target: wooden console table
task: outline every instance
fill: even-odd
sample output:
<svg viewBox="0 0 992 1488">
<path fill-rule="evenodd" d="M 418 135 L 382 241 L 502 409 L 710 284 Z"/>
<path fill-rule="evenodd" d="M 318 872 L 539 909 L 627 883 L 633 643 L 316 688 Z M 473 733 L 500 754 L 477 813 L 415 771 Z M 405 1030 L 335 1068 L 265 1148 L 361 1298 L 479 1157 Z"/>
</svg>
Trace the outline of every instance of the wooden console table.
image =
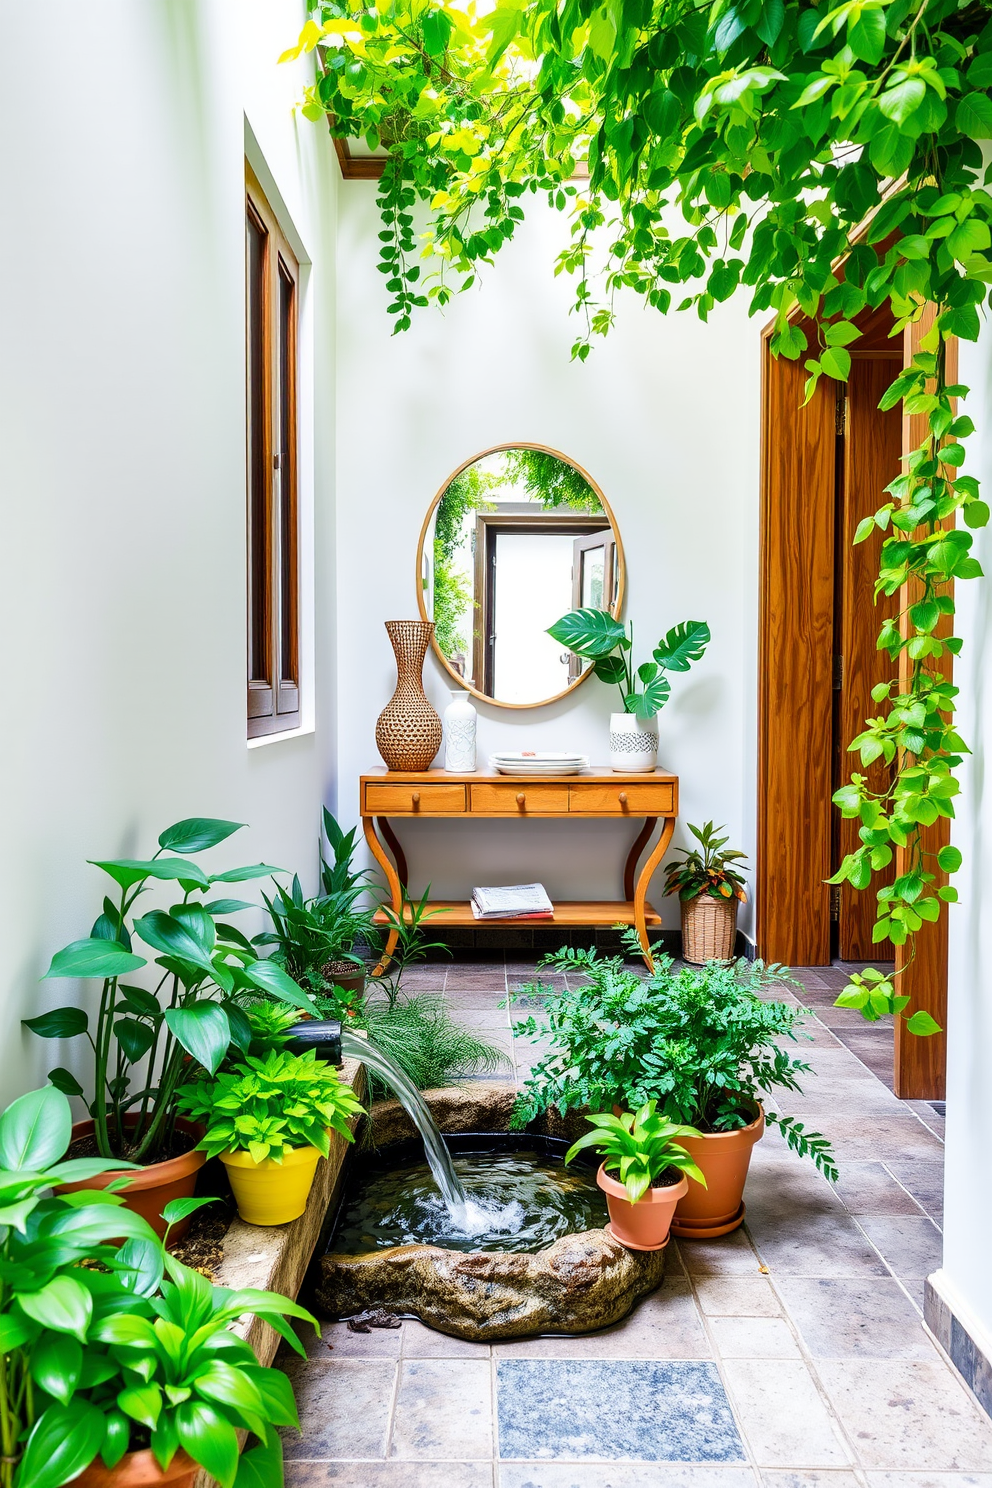
<svg viewBox="0 0 992 1488">
<path fill-rule="evenodd" d="M 623 873 L 623 898 L 618 900 L 555 902 L 553 920 L 520 918 L 480 921 L 475 918 L 469 901 L 432 901 L 432 926 L 520 925 L 605 926 L 621 923 L 635 926 L 647 966 L 653 967 L 646 927 L 660 925 L 660 917 L 646 898 L 649 882 L 670 843 L 678 810 L 678 777 L 663 771 L 629 775 L 594 769 L 569 777 L 546 775 L 512 777 L 485 770 L 462 774 L 433 769 L 422 772 L 394 772 L 383 769 L 360 777 L 361 814 L 365 838 L 388 883 L 394 914 L 403 912 L 408 873 L 405 856 L 389 820 L 423 818 L 465 820 L 490 819 L 641 819 L 641 825 L 628 854 Z M 399 936 L 392 929 L 374 976 L 384 973 Z M 660 836 L 638 873 L 637 866 L 659 819 L 663 821 Z M 381 909 L 374 918 L 381 925 L 389 922 Z"/>
</svg>

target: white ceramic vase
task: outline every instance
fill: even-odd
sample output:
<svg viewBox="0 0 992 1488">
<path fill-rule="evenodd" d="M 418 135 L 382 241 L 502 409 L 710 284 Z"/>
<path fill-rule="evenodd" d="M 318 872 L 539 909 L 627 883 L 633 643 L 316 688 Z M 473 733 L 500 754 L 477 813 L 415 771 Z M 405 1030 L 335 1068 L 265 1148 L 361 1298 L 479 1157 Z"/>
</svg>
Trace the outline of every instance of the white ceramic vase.
<svg viewBox="0 0 992 1488">
<path fill-rule="evenodd" d="M 618 712 L 610 715 L 610 767 L 616 772 L 643 772 L 652 771 L 656 768 L 659 736 L 656 714 L 646 719 L 624 712 Z"/>
<path fill-rule="evenodd" d="M 468 695 L 463 689 L 452 689 L 451 694 L 452 700 L 445 709 L 443 716 L 444 738 L 444 768 L 448 771 L 462 773 L 476 771 L 476 746 L 477 712 Z"/>
</svg>

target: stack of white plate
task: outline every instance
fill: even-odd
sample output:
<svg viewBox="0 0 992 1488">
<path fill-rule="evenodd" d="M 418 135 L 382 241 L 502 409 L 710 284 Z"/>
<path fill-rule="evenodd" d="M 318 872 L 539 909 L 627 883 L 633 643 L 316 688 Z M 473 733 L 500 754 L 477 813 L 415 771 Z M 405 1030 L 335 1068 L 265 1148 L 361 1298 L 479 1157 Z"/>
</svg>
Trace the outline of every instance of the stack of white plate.
<svg viewBox="0 0 992 1488">
<path fill-rule="evenodd" d="M 573 775 L 589 767 L 587 756 L 570 753 L 521 751 L 517 752 L 506 751 L 492 754 L 490 758 L 490 767 L 500 773 L 517 776 L 548 775 Z"/>
</svg>

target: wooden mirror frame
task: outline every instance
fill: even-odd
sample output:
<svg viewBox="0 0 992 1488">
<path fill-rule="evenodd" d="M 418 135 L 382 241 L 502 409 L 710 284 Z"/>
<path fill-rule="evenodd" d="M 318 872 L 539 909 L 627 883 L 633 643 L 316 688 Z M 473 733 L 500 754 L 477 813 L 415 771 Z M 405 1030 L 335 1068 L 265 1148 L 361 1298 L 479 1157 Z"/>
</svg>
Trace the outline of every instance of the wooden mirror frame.
<svg viewBox="0 0 992 1488">
<path fill-rule="evenodd" d="M 616 619 L 622 615 L 626 583 L 626 563 L 622 540 L 613 510 L 598 484 L 583 466 L 554 448 L 530 441 L 513 441 L 490 447 L 467 458 L 447 477 L 430 504 L 420 532 L 416 558 L 416 590 L 418 609 L 422 619 L 429 622 L 433 619 L 427 612 L 424 598 L 423 571 L 424 547 L 431 521 L 439 503 L 452 482 L 467 468 L 494 454 L 519 449 L 530 449 L 551 455 L 579 472 L 597 497 L 608 520 L 614 538 L 617 562 L 617 597 L 610 609 Z M 553 696 L 532 702 L 505 702 L 494 698 L 472 686 L 452 667 L 432 634 L 431 645 L 435 655 L 450 678 L 472 696 L 493 706 L 515 710 L 547 706 L 562 699 L 572 692 L 593 674 L 593 666 L 589 666 L 563 690 Z"/>
</svg>

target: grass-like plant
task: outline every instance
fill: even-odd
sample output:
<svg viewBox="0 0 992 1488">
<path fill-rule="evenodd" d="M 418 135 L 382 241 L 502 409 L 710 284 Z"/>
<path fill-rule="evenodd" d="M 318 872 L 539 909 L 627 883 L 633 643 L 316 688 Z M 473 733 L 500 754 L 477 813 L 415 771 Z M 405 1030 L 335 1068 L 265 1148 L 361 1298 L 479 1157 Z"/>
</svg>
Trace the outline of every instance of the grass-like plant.
<svg viewBox="0 0 992 1488">
<path fill-rule="evenodd" d="M 486 1039 L 483 1034 L 459 1022 L 447 1009 L 443 997 L 428 993 L 399 993 L 390 1002 L 367 998 L 351 1025 L 363 1028 L 377 1047 L 394 1060 L 418 1089 L 438 1088 L 455 1082 L 462 1076 L 497 1073 L 509 1063 L 506 1054 Z M 391 1098 L 392 1092 L 369 1072 L 369 1099 Z"/>
<path fill-rule="evenodd" d="M 600 1111 L 615 1105 L 635 1111 L 654 1099 L 665 1118 L 697 1127 L 703 1134 L 741 1129 L 755 1119 L 759 1102 L 775 1088 L 800 1092 L 799 1075 L 813 1072 L 809 1064 L 789 1053 L 781 1043 L 798 1039 L 805 1010 L 795 1004 L 762 999 L 761 991 L 795 984 L 785 968 L 756 962 L 708 962 L 701 968 L 675 967 L 671 957 L 657 954 L 654 971 L 645 978 L 618 957 L 602 957 L 590 950 L 566 948 L 544 959 L 551 970 L 581 975 L 586 980 L 552 996 L 537 983 L 521 989 L 521 996 L 545 998 L 543 1019 L 531 1015 L 514 1025 L 517 1034 L 549 1041 L 552 1048 L 533 1069 L 518 1098 L 513 1122 L 520 1127 L 553 1106 L 561 1112 L 584 1108 Z M 792 1151 L 810 1157 L 826 1178 L 835 1179 L 837 1172 L 829 1142 L 794 1119 L 766 1111 L 766 1122 L 778 1125 Z M 631 955 L 641 953 L 635 932 L 622 936 Z"/>
<path fill-rule="evenodd" d="M 313 1146 L 325 1157 L 329 1154 L 328 1128 L 352 1141 L 348 1119 L 363 1112 L 362 1104 L 332 1066 L 317 1059 L 313 1049 L 299 1056 L 284 1049 L 272 1049 L 262 1058 L 249 1056 L 230 1071 L 186 1087 L 180 1094 L 180 1107 L 188 1116 L 207 1125 L 206 1135 L 199 1145 L 212 1157 L 231 1151 L 247 1151 L 257 1163 L 270 1159 L 279 1161 L 294 1148 Z"/>
<path fill-rule="evenodd" d="M 602 1113 L 586 1116 L 595 1129 L 583 1135 L 570 1147 L 565 1159 L 568 1164 L 581 1150 L 592 1149 L 604 1155 L 605 1170 L 617 1172 L 631 1202 L 636 1203 L 669 1169 L 684 1174 L 707 1187 L 705 1176 L 677 1138 L 701 1136 L 695 1127 L 668 1121 L 656 1111 L 657 1101 L 651 1100 L 634 1113 Z"/>
</svg>

